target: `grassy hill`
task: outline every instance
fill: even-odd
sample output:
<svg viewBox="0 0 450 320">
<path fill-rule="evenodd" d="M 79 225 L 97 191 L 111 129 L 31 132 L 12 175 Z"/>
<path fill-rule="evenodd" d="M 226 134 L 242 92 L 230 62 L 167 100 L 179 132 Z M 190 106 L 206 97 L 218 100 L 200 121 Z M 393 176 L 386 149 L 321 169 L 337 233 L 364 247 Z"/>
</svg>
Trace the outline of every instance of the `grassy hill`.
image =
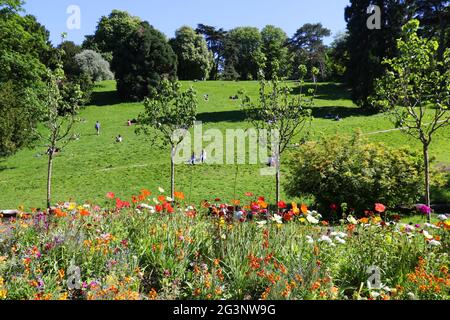
<svg viewBox="0 0 450 320">
<path fill-rule="evenodd" d="M 154 190 L 159 186 L 168 189 L 170 180 L 169 151 L 151 146 L 144 136 L 138 136 L 134 133 L 135 128 L 126 126 L 127 120 L 135 118 L 144 108 L 141 103 L 120 103 L 116 95 L 114 81 L 107 81 L 98 85 L 94 93 L 92 105 L 86 107 L 81 113 L 82 122 L 77 126 L 76 131 L 81 134 L 80 140 L 72 143 L 56 158 L 54 166 L 53 201 L 75 200 L 102 203 L 107 192 L 115 192 L 117 196 L 128 198 L 143 188 Z M 321 135 L 340 134 L 350 134 L 359 129 L 372 141 L 382 141 L 393 147 L 406 146 L 419 149 L 419 144 L 397 131 L 390 131 L 394 127 L 383 114 L 370 115 L 364 112 L 352 104 L 345 89 L 338 84 L 324 83 L 319 86 L 318 97 L 313 112 L 315 119 L 311 128 L 311 140 Z M 225 201 L 242 197 L 242 193 L 249 192 L 264 196 L 273 201 L 274 178 L 260 175 L 258 170 L 263 165 L 200 165 L 196 166 L 178 165 L 176 169 L 176 177 L 177 189 L 184 192 L 191 202 L 198 203 L 203 200 L 218 197 Z M 13 208 L 23 204 L 26 208 L 45 206 L 46 168 L 45 145 L 32 150 L 25 150 L 10 158 L 0 162 L 0 208 Z M 240 102 L 228 99 L 243 88 L 256 98 L 258 93 L 258 84 L 254 82 L 218 82 L 183 82 L 184 86 L 192 85 L 198 93 L 199 101 L 199 120 L 204 122 L 204 130 L 215 128 L 222 130 L 249 127 L 244 115 L 240 110 Z M 450 127 L 436 137 L 431 153 L 436 159 L 435 164 L 450 165 Z M 100 136 L 95 135 L 94 125 L 97 120 L 102 123 L 102 132 Z M 339 122 L 324 118 L 329 113 L 339 115 L 343 120 Z M 124 144 L 116 144 L 114 139 L 120 133 L 124 138 Z M 439 197 L 450 197 L 450 191 L 440 191 Z M 209 94 L 209 102 L 202 98 L 204 94 Z"/>
</svg>

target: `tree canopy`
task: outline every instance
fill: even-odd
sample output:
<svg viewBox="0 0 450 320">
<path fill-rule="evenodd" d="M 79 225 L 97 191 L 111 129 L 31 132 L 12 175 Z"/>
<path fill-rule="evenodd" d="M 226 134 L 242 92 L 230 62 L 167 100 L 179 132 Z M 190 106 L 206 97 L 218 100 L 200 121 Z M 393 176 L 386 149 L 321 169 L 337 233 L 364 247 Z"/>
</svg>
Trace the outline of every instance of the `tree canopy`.
<svg viewBox="0 0 450 320">
<path fill-rule="evenodd" d="M 211 69 L 213 64 L 213 55 L 208 49 L 207 43 L 203 37 L 195 32 L 193 29 L 187 26 L 184 26 L 176 31 L 175 38 L 171 39 L 170 43 L 178 59 L 178 76 L 180 80 L 202 80 L 208 78 Z"/>
<path fill-rule="evenodd" d="M 157 30 L 147 22 L 142 22 L 137 30 L 128 35 L 124 40 L 120 42 L 120 46 L 114 55 L 111 67 L 115 72 L 117 83 L 117 90 L 119 95 L 122 99 L 139 101 L 150 94 L 152 88 L 156 87 L 163 79 L 175 79 L 177 72 L 177 58 L 166 38 L 161 32 Z"/>
</svg>

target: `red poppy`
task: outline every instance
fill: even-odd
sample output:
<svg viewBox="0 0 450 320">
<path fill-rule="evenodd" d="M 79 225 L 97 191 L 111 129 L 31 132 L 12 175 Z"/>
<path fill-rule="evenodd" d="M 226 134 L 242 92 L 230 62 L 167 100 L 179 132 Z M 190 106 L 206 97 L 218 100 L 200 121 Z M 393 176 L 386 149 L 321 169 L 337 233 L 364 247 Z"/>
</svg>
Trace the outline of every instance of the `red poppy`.
<svg viewBox="0 0 450 320">
<path fill-rule="evenodd" d="M 159 213 L 163 211 L 163 206 L 159 205 L 158 206 L 157 204 L 155 208 L 158 213 Z"/>
<path fill-rule="evenodd" d="M 287 206 L 285 202 L 283 201 L 279 201 L 277 205 L 279 209 L 283 209 L 287 208 Z"/>
<path fill-rule="evenodd" d="M 174 211 L 173 207 L 169 204 L 171 203 L 165 203 L 163 206 L 165 210 L 169 213 L 173 213 Z"/>
<path fill-rule="evenodd" d="M 249 197 L 253 197 L 255 195 L 251 192 L 247 192 L 246 191 L 245 196 Z"/>
<path fill-rule="evenodd" d="M 265 197 L 259 197 L 258 200 L 258 202 L 265 202 Z"/>
<path fill-rule="evenodd" d="M 284 216 L 284 220 L 288 222 L 291 221 L 294 215 L 292 211 L 287 212 Z"/>
<path fill-rule="evenodd" d="M 375 211 L 379 213 L 384 213 L 386 211 L 386 207 L 382 204 L 380 203 L 376 203 L 375 206 Z"/>
<path fill-rule="evenodd" d="M 335 205 L 334 203 L 330 205 L 330 209 L 333 211 L 337 211 L 338 207 L 336 203 Z"/>
<path fill-rule="evenodd" d="M 115 198 L 115 194 L 112 192 L 108 192 L 106 195 L 107 198 L 110 199 L 114 199 Z"/>
</svg>

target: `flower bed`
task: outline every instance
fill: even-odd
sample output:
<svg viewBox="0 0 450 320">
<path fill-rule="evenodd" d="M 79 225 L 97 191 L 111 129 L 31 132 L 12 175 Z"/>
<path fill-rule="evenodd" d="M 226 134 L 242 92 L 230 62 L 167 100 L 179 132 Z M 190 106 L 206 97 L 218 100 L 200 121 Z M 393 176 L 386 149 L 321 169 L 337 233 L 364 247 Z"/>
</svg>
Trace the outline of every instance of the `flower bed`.
<svg viewBox="0 0 450 320">
<path fill-rule="evenodd" d="M 156 196 L 145 189 L 127 203 L 109 192 L 105 205 L 61 203 L 49 214 L 42 212 L 22 213 L 8 221 L 8 235 L 0 233 L 0 299 L 445 299 L 449 298 L 450 276 L 448 272 L 449 229 L 450 223 L 445 215 L 438 224 L 409 225 L 403 223 L 396 217 L 391 221 L 375 211 L 360 219 L 350 216 L 334 225 L 324 221 L 319 213 L 308 209 L 305 205 L 278 203 L 278 210 L 271 212 L 264 198 L 248 193 L 243 201 L 235 200 L 226 205 L 219 199 L 203 203 L 198 208 L 184 203 L 184 194 L 177 192 L 172 200 L 160 189 Z M 379 203 L 375 208 L 379 211 L 383 209 Z"/>
</svg>

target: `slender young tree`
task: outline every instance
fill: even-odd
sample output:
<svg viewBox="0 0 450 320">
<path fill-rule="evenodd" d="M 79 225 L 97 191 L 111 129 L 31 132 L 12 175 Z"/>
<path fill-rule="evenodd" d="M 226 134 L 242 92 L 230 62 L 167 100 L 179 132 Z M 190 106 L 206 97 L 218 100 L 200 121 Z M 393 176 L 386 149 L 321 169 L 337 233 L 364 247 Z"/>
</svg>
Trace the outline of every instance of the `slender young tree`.
<svg viewBox="0 0 450 320">
<path fill-rule="evenodd" d="M 300 95 L 294 95 L 292 86 L 278 79 L 277 74 L 278 65 L 277 62 L 271 62 L 274 69 L 273 80 L 266 81 L 261 70 L 260 75 L 259 104 L 254 104 L 245 92 L 241 91 L 242 108 L 247 115 L 250 122 L 259 130 L 266 130 L 271 132 L 271 143 L 267 143 L 268 148 L 273 156 L 275 165 L 276 203 L 278 204 L 280 200 L 280 188 L 282 156 L 286 150 L 301 133 L 304 132 L 306 126 L 311 123 L 312 119 L 311 107 L 314 101 L 313 96 L 315 89 L 308 90 L 309 97 L 303 93 L 302 89 L 304 85 L 304 76 L 306 76 L 307 70 L 306 66 L 302 65 L 299 69 L 300 79 L 298 83 L 300 90 Z M 262 70 L 265 63 L 259 62 Z"/>
<path fill-rule="evenodd" d="M 151 95 L 151 98 L 146 98 L 144 102 L 145 111 L 139 115 L 138 122 L 140 126 L 137 130 L 137 133 L 143 133 L 150 137 L 152 144 L 156 144 L 162 147 L 170 146 L 171 154 L 171 196 L 174 200 L 175 186 L 175 156 L 177 151 L 177 147 L 182 143 L 190 127 L 192 127 L 196 119 L 198 103 L 196 97 L 196 93 L 192 87 L 185 91 L 181 91 L 181 86 L 179 82 L 171 82 L 167 80 L 163 80 L 160 84 L 158 90 Z"/>
<path fill-rule="evenodd" d="M 430 194 L 430 170 L 429 149 L 436 132 L 450 124 L 450 114 L 449 110 L 450 100 L 450 48 L 445 52 L 443 61 L 439 60 L 439 43 L 434 40 L 429 40 L 418 36 L 419 20 L 412 20 L 403 27 L 404 37 L 398 40 L 397 45 L 399 56 L 392 59 L 387 59 L 383 62 L 387 67 L 387 73 L 376 83 L 376 93 L 371 100 L 374 105 L 389 111 L 395 125 L 408 135 L 420 141 L 422 145 L 425 169 L 424 168 L 425 197 L 426 205 L 430 207 L 431 203 Z M 430 213 L 427 218 L 430 220 Z"/>
<path fill-rule="evenodd" d="M 53 164 L 55 155 L 59 150 L 63 150 L 70 142 L 74 140 L 73 127 L 77 120 L 76 116 L 80 108 L 80 104 L 82 100 L 83 94 L 78 85 L 70 88 L 64 86 L 65 76 L 61 67 L 54 71 L 49 71 L 49 78 L 46 89 L 44 101 L 46 107 L 44 119 L 44 124 L 47 130 L 47 134 L 41 136 L 48 146 L 47 153 L 48 158 L 47 179 L 47 209 L 51 210 L 52 190 Z"/>
</svg>

